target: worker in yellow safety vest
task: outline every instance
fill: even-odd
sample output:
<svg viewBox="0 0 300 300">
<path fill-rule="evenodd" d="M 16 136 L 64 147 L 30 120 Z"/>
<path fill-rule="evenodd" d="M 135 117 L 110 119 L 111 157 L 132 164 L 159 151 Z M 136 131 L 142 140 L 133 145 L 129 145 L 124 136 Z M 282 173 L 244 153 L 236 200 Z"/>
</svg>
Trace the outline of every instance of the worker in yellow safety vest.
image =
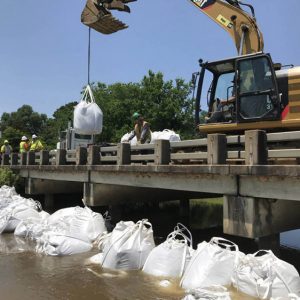
<svg viewBox="0 0 300 300">
<path fill-rule="evenodd" d="M 32 137 L 32 141 L 30 145 L 30 151 L 38 152 L 44 149 L 44 148 L 41 142 L 38 138 L 37 135 L 33 134 Z"/>
<path fill-rule="evenodd" d="M 2 145 L 1 150 L 1 154 L 6 154 L 10 155 L 12 152 L 12 148 L 9 144 L 8 140 L 5 140 L 4 143 L 4 145 Z"/>
<path fill-rule="evenodd" d="M 29 140 L 26 136 L 22 136 L 20 144 L 20 149 L 19 151 L 20 153 L 27 152 L 30 150 L 30 144 Z"/>
</svg>

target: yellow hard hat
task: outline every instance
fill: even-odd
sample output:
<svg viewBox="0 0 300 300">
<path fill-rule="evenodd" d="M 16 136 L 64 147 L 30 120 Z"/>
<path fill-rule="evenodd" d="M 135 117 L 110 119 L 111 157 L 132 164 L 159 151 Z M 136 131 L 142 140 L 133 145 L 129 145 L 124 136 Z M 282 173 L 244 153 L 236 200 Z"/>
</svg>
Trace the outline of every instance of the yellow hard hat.
<svg viewBox="0 0 300 300">
<path fill-rule="evenodd" d="M 4 140 L 4 144 L 9 143 L 8 140 Z"/>
</svg>

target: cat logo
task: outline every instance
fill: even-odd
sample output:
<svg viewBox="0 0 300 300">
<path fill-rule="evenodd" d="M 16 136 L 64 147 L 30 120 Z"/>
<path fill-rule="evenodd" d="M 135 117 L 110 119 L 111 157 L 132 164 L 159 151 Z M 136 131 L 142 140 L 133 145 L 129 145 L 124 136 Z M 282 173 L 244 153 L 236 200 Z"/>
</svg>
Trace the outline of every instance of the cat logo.
<svg viewBox="0 0 300 300">
<path fill-rule="evenodd" d="M 217 1 L 215 0 L 193 0 L 194 3 L 202 9 L 205 9 L 212 5 Z"/>
</svg>

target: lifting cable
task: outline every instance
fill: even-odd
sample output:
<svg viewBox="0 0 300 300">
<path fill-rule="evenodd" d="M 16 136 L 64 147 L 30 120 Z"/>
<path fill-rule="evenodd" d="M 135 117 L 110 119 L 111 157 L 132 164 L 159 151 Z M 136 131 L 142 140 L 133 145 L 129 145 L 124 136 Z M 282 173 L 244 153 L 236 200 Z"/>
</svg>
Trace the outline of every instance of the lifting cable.
<svg viewBox="0 0 300 300">
<path fill-rule="evenodd" d="M 88 38 L 88 85 L 90 85 L 90 52 L 91 36 L 91 29 L 89 26 L 88 31 L 89 29 Z"/>
</svg>

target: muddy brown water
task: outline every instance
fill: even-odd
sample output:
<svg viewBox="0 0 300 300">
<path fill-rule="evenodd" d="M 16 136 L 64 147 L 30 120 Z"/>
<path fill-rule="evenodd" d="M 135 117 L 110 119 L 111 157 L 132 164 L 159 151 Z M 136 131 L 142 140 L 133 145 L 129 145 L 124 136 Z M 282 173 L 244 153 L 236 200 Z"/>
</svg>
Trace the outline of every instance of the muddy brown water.
<svg viewBox="0 0 300 300">
<path fill-rule="evenodd" d="M 36 243 L 16 237 L 12 234 L 2 234 L 0 238 L 0 300 L 79 300 L 83 299 L 98 300 L 180 300 L 184 297 L 185 293 L 179 286 L 179 281 L 170 280 L 169 286 L 162 286 L 163 278 L 159 278 L 145 274 L 141 271 L 114 271 L 102 268 L 98 265 L 92 264 L 87 260 L 98 252 L 98 248 L 86 253 L 61 257 L 53 257 L 37 254 L 34 249 Z M 203 240 L 209 241 L 212 236 L 221 236 L 230 239 L 239 245 L 241 251 L 248 253 L 255 252 L 257 248 L 256 244 L 248 239 L 222 235 L 222 205 L 201 205 L 192 208 L 190 226 L 194 240 L 194 248 Z M 122 213 L 119 217 L 123 220 L 131 220 L 136 221 L 143 218 L 148 218 L 153 225 L 156 244 L 162 242 L 180 219 L 179 210 L 177 206 L 168 205 L 163 207 L 150 207 L 142 205 L 134 208 L 130 205 L 122 208 Z M 293 264 L 300 270 L 299 251 L 290 252 L 281 248 L 282 258 Z M 247 300 L 256 299 L 237 292 L 233 287 L 230 291 L 232 300 Z M 80 200 L 76 205 L 73 197 L 69 202 L 57 201 L 54 211 L 62 207 L 80 205 Z"/>
<path fill-rule="evenodd" d="M 162 278 L 153 277 L 145 274 L 141 271 L 115 271 L 104 269 L 97 265 L 90 264 L 88 260 L 91 256 L 97 253 L 97 249 L 94 249 L 90 252 L 71 256 L 57 257 L 51 257 L 38 254 L 34 252 L 35 243 L 15 237 L 13 234 L 4 234 L 0 236 L 0 300 L 52 300 L 57 299 L 64 300 L 95 299 L 108 300 L 112 299 L 119 300 L 150 300 L 154 299 L 179 300 L 184 297 L 184 292 L 179 286 L 179 282 L 175 280 L 170 280 L 170 284 L 166 287 L 162 286 Z M 232 299 L 240 299 L 249 300 L 254 298 L 239 294 L 233 289 L 231 289 L 231 295 Z"/>
</svg>

